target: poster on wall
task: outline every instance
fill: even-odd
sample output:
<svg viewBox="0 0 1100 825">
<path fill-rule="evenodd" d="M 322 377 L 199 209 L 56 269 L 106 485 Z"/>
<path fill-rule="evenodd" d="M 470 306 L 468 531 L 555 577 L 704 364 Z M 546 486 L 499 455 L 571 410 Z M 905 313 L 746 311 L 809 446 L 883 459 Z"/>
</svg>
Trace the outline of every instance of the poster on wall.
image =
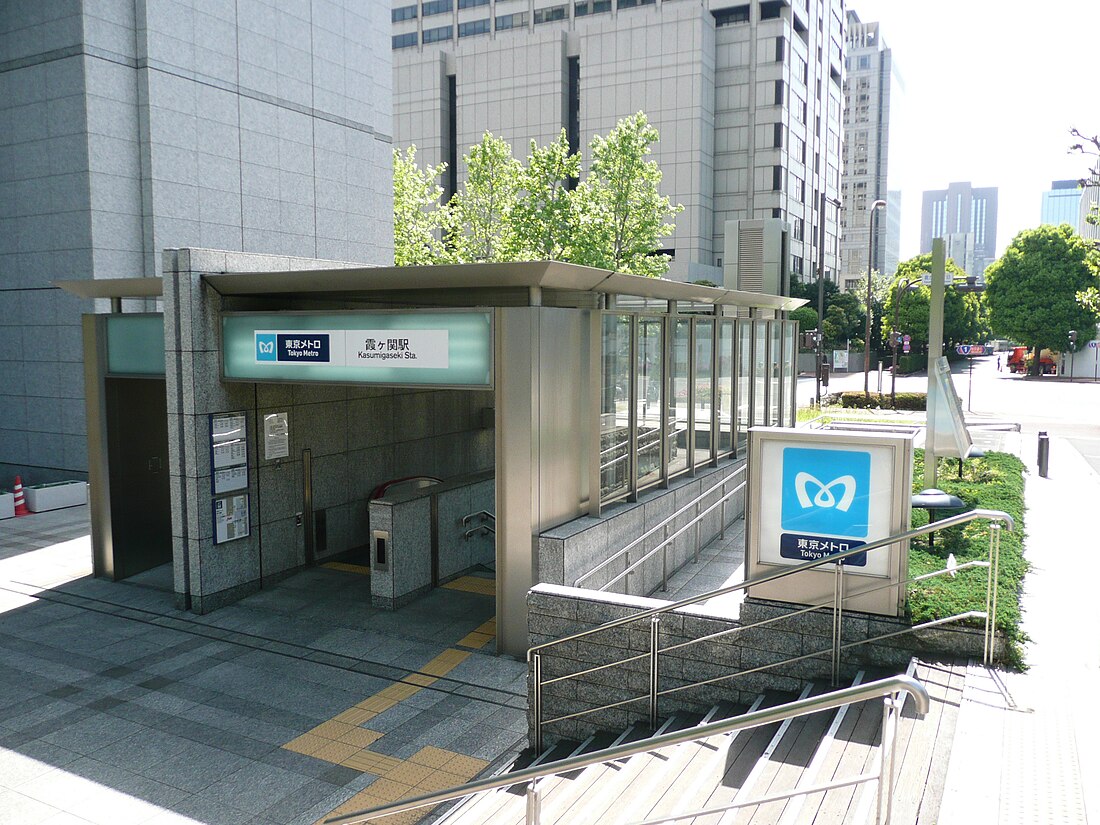
<svg viewBox="0 0 1100 825">
<path fill-rule="evenodd" d="M 247 493 L 213 499 L 214 539 L 215 545 L 241 538 L 247 537 L 250 533 L 249 518 L 249 497 Z"/>
<path fill-rule="evenodd" d="M 289 453 L 289 435 L 288 416 L 286 412 L 268 414 L 264 416 L 264 450 L 265 460 L 270 460 L 288 457 Z"/>
<path fill-rule="evenodd" d="M 211 483 L 213 495 L 221 495 L 238 490 L 247 489 L 248 484 L 246 416 L 244 412 L 233 412 L 229 413 L 217 413 L 209 415 L 210 429 L 210 443 L 212 479 Z"/>
</svg>

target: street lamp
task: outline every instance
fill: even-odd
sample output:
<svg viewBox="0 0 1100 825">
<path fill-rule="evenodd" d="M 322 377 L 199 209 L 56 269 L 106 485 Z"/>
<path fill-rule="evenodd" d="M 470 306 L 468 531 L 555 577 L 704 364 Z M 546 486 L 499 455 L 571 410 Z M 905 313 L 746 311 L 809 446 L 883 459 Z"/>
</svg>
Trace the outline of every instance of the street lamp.
<svg viewBox="0 0 1100 825">
<path fill-rule="evenodd" d="M 830 203 L 839 210 L 841 204 L 840 200 L 829 198 L 823 190 L 819 196 L 818 219 L 818 314 L 817 345 L 815 350 L 816 402 L 819 410 L 822 404 L 821 385 L 822 385 L 823 347 L 824 291 L 824 265 L 826 228 L 825 227 L 825 212 L 826 204 Z"/>
<path fill-rule="evenodd" d="M 887 205 L 884 200 L 878 199 L 871 204 L 869 212 L 869 245 L 867 271 L 866 312 L 864 361 L 864 388 L 865 398 L 869 398 L 870 339 L 871 335 L 871 316 L 873 252 L 875 225 L 875 214 L 877 210 Z"/>
<path fill-rule="evenodd" d="M 896 410 L 896 376 L 898 365 L 898 355 L 897 351 L 900 340 L 900 332 L 898 328 L 898 320 L 901 296 L 911 287 L 921 282 L 923 278 L 908 279 L 900 288 L 895 282 L 893 321 L 890 343 L 892 351 L 891 408 Z"/>
</svg>

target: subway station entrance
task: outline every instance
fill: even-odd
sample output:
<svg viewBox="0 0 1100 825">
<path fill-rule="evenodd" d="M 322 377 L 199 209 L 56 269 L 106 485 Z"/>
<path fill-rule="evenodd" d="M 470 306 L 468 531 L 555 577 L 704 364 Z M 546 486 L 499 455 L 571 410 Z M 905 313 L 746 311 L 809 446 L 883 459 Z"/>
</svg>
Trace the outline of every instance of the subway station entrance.
<svg viewBox="0 0 1100 825">
<path fill-rule="evenodd" d="M 205 614 L 312 564 L 345 564 L 369 571 L 372 607 L 395 610 L 440 585 L 480 579 L 495 596 L 498 651 L 518 656 L 527 649 L 526 592 L 540 580 L 540 537 L 547 531 L 581 518 L 599 519 L 614 507 L 744 456 L 744 434 L 753 424 L 793 425 L 796 325 L 783 317 L 800 300 L 630 276 L 554 262 L 385 268 L 197 249 L 165 251 L 162 344 L 129 342 L 128 349 L 163 353 L 164 407 L 132 401 L 143 417 L 165 421 L 170 542 L 175 597 L 178 607 Z M 140 520 L 132 509 L 115 506 L 120 486 L 142 482 L 116 470 L 133 463 L 108 447 L 141 430 L 106 411 L 120 370 L 102 356 L 135 316 L 116 313 L 86 321 L 102 335 L 86 347 L 87 370 L 105 396 L 89 402 L 89 423 L 104 435 L 91 450 L 93 542 L 119 577 L 145 563 L 127 531 Z M 95 297 L 126 298 L 155 279 L 97 281 Z"/>
</svg>

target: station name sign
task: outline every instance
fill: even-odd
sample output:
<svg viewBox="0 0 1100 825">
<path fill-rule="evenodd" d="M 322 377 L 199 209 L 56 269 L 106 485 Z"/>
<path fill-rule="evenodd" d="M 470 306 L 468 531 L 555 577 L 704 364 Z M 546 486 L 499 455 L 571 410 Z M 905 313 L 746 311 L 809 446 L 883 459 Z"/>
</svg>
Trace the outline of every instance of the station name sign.
<svg viewBox="0 0 1100 825">
<path fill-rule="evenodd" d="M 396 386 L 421 385 L 488 388 L 492 386 L 492 316 L 489 310 L 460 310 L 454 311 L 307 313 L 229 313 L 222 317 L 222 367 L 224 380 L 392 385 Z"/>
<path fill-rule="evenodd" d="M 257 330 L 254 334 L 256 363 L 261 364 L 294 363 L 325 364 L 335 366 L 364 365 L 384 365 L 402 369 L 447 369 L 450 363 L 449 352 L 449 329 L 416 330 L 379 329 L 375 330 L 297 330 L 293 331 Z"/>
</svg>

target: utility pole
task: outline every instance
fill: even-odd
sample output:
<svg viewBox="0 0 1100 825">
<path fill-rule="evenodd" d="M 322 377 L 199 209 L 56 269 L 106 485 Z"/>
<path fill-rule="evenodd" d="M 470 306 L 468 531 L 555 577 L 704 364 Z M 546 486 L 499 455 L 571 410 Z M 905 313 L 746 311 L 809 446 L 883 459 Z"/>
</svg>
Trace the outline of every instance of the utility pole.
<svg viewBox="0 0 1100 825">
<path fill-rule="evenodd" d="M 821 387 L 822 383 L 822 370 L 824 354 L 823 333 L 824 303 L 824 269 L 826 192 L 822 190 L 819 197 L 818 220 L 818 313 L 817 344 L 815 351 L 816 367 L 815 371 L 816 379 L 816 401 L 819 411 L 822 405 Z"/>
</svg>

